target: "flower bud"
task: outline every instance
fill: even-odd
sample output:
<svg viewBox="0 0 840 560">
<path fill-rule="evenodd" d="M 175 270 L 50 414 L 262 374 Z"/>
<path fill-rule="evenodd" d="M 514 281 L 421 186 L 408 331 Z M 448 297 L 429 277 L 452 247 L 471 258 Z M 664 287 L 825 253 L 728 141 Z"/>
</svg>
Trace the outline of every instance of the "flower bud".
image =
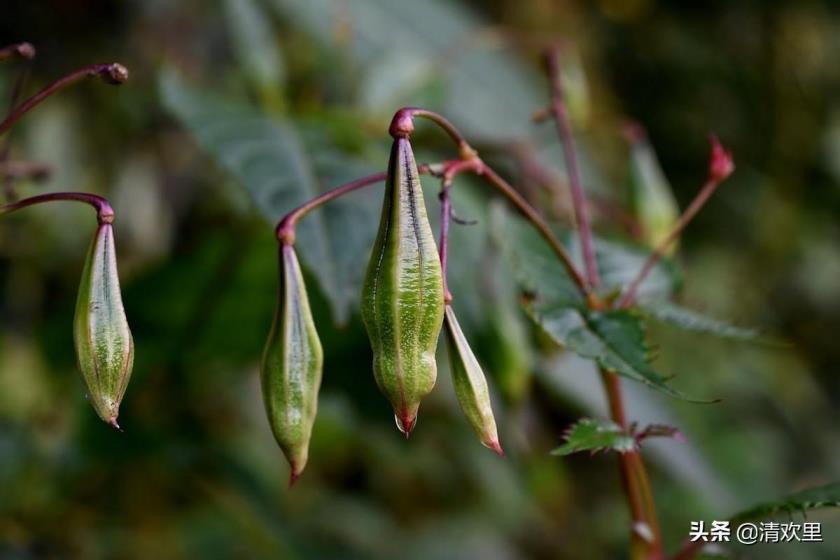
<svg viewBox="0 0 840 560">
<path fill-rule="evenodd" d="M 501 455 L 505 455 L 499 443 L 496 424 L 492 409 L 488 386 L 485 376 L 460 327 L 451 306 L 446 306 L 444 323 L 450 367 L 457 399 L 466 418 L 478 435 L 482 444 Z"/>
<path fill-rule="evenodd" d="M 317 400 L 322 377 L 323 351 L 314 323 L 300 266 L 293 246 L 283 243 L 280 250 L 279 262 L 280 266 L 278 300 L 273 322 L 263 354 L 261 368 L 261 385 L 267 414 L 275 439 L 291 465 L 290 486 L 295 482 L 307 463 L 309 443 L 317 411 Z"/>
<path fill-rule="evenodd" d="M 120 405 L 132 371 L 134 355 L 134 345 L 124 309 L 120 289 L 112 224 L 102 222 L 98 227 L 88 252 L 83 271 L 76 304 L 74 326 L 75 345 L 80 369 L 87 385 L 91 402 L 100 417 L 118 429 L 117 420 Z"/>
<path fill-rule="evenodd" d="M 433 388 L 437 374 L 435 352 L 444 314 L 444 299 L 441 267 L 433 234 L 427 217 L 419 175 L 408 137 L 398 135 L 393 142 L 387 175 L 380 225 L 362 290 L 361 313 L 372 347 L 374 376 L 380 389 L 392 404 L 398 427 L 408 437 L 414 425 L 420 402 Z"/>
</svg>

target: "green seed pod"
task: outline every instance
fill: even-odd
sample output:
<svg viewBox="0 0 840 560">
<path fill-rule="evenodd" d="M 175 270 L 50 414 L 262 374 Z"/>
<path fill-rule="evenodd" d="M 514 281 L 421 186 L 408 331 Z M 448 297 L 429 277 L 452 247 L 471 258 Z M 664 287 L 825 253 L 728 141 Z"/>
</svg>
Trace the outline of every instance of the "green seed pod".
<svg viewBox="0 0 840 560">
<path fill-rule="evenodd" d="M 628 129 L 628 135 L 631 141 L 630 168 L 629 179 L 630 185 L 631 207 L 641 227 L 642 242 L 653 250 L 665 239 L 679 219 L 679 209 L 669 184 L 659 164 L 653 149 L 646 139 L 644 130 L 639 125 L 631 125 Z M 672 244 L 668 252 L 670 256 L 676 249 L 676 244 Z"/>
<path fill-rule="evenodd" d="M 414 425 L 421 399 L 431 391 L 436 380 L 435 350 L 443 319 L 444 299 L 441 267 L 433 234 L 427 217 L 418 171 L 409 141 L 404 137 L 396 137 L 392 146 L 388 170 L 380 225 L 362 290 L 361 313 L 372 347 L 374 376 L 380 389 L 392 404 L 398 428 L 408 437 Z"/>
<path fill-rule="evenodd" d="M 134 344 L 123 306 L 118 275 L 112 223 L 101 223 L 97 229 L 86 258 L 76 304 L 74 326 L 74 339 L 80 369 L 87 385 L 91 402 L 99 416 L 105 421 L 119 429 L 117 422 L 120 405 L 132 371 L 134 355 Z"/>
<path fill-rule="evenodd" d="M 275 315 L 263 354 L 261 368 L 261 382 L 264 401 L 269 421 L 275 438 L 291 465 L 290 486 L 295 482 L 307 463 L 309 443 L 317 411 L 317 399 L 322 377 L 323 355 L 322 346 L 316 331 L 299 262 L 292 246 L 284 243 L 280 250 L 280 267 L 278 299 Z"/>
<path fill-rule="evenodd" d="M 500 455 L 504 454 L 499 442 L 496 424 L 492 409 L 488 386 L 485 376 L 461 329 L 451 306 L 445 306 L 445 329 L 450 368 L 457 398 L 467 419 L 478 435 L 482 444 L 495 451 Z"/>
</svg>

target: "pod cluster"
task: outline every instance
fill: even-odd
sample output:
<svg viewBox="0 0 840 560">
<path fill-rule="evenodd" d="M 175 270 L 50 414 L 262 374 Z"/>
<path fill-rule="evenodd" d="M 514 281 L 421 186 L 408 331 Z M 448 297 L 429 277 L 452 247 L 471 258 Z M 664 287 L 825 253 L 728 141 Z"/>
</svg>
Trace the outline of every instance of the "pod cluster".
<svg viewBox="0 0 840 560">
<path fill-rule="evenodd" d="M 373 351 L 373 374 L 378 387 L 391 404 L 398 428 L 408 437 L 414 428 L 421 400 L 432 391 L 437 377 L 436 350 L 441 330 L 445 328 L 450 366 L 457 399 L 467 419 L 484 445 L 502 454 L 486 379 L 458 323 L 453 310 L 444 300 L 443 274 L 435 240 L 427 215 L 417 165 L 407 135 L 395 134 L 388 166 L 380 223 L 363 284 L 360 306 L 362 319 Z M 283 240 L 281 244 L 279 297 L 274 320 L 262 360 L 261 375 L 265 406 L 275 438 L 291 465 L 291 482 L 295 481 L 306 464 L 323 368 L 323 353 L 312 317 L 300 268 L 290 241 Z"/>
</svg>

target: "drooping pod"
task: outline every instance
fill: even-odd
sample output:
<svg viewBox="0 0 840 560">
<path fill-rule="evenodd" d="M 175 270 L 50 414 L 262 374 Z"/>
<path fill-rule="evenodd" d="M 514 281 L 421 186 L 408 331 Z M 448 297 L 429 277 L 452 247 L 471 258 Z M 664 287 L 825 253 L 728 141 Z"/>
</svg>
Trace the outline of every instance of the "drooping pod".
<svg viewBox="0 0 840 560">
<path fill-rule="evenodd" d="M 482 444 L 501 455 L 505 455 L 500 445 L 487 382 L 483 372 L 461 329 L 451 306 L 446 306 L 445 315 L 445 329 L 450 368 L 456 395 L 462 410 L 468 421 L 478 435 Z"/>
<path fill-rule="evenodd" d="M 77 298 L 74 323 L 74 338 L 79 366 L 87 386 L 91 402 L 99 416 L 105 421 L 119 429 L 117 422 L 120 405 L 132 372 L 134 356 L 134 345 L 124 309 L 120 289 L 112 224 L 113 216 L 108 216 L 101 220 L 87 254 Z"/>
<path fill-rule="evenodd" d="M 361 314 L 373 349 L 373 368 L 376 382 L 393 407 L 398 427 L 408 438 L 414 425 L 421 399 L 431 391 L 436 380 L 435 350 L 443 319 L 444 299 L 441 267 L 433 234 L 428 220 L 416 162 L 407 136 L 395 134 L 388 167 L 380 225 L 363 286 L 361 302 Z"/>
<path fill-rule="evenodd" d="M 315 327 L 300 266 L 295 251 L 291 245 L 282 242 L 279 257 L 279 280 L 278 299 L 274 318 L 263 354 L 261 366 L 261 383 L 264 403 L 273 434 L 291 466 L 290 485 L 297 479 L 307 463 L 309 443 L 317 411 L 317 400 L 322 377 L 323 357 L 322 346 Z"/>
<path fill-rule="evenodd" d="M 678 220 L 680 211 L 670 186 L 642 127 L 636 124 L 627 126 L 627 134 L 631 143 L 629 178 L 629 188 L 631 208 L 641 227 L 641 239 L 645 246 L 654 249 L 667 237 Z M 672 255 L 676 248 L 676 244 L 672 244 L 667 253 Z"/>
</svg>

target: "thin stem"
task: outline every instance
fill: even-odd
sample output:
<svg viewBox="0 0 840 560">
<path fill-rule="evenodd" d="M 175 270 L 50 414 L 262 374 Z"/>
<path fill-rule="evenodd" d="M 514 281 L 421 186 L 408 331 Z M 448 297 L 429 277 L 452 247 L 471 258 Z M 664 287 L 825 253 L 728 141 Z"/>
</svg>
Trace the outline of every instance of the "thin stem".
<svg viewBox="0 0 840 560">
<path fill-rule="evenodd" d="M 100 76 L 107 84 L 120 84 L 126 81 L 128 77 L 128 69 L 117 63 L 108 63 L 106 64 L 94 64 L 75 71 L 57 80 L 20 104 L 0 123 L 0 134 L 4 133 L 25 114 L 40 103 L 55 93 L 72 85 L 85 78 Z"/>
<path fill-rule="evenodd" d="M 655 266 L 663 257 L 685 228 L 702 208 L 716 190 L 719 185 L 731 175 L 735 168 L 731 153 L 726 150 L 715 136 L 710 135 L 711 151 L 708 168 L 708 179 L 694 199 L 680 217 L 677 223 L 671 231 L 648 257 L 635 278 L 631 282 L 616 305 L 620 308 L 628 307 L 633 304 L 642 283 Z"/>
<path fill-rule="evenodd" d="M 99 223 L 112 223 L 115 217 L 115 213 L 109 202 L 103 197 L 89 193 L 73 192 L 58 192 L 44 194 L 31 197 L 12 203 L 0 206 L 0 216 L 10 213 L 23 208 L 43 203 L 58 201 L 72 201 L 81 202 L 90 205 L 96 210 Z"/>
<path fill-rule="evenodd" d="M 433 122 L 445 131 L 458 146 L 460 158 L 466 160 L 476 156 L 477 152 L 471 147 L 464 137 L 450 121 L 441 115 L 435 112 L 421 108 L 413 107 L 405 107 L 398 110 L 393 117 L 389 130 L 390 134 L 394 137 L 401 136 L 409 136 L 414 130 L 413 117 L 419 117 L 424 118 Z"/>
<path fill-rule="evenodd" d="M 548 243 L 561 262 L 564 268 L 590 306 L 598 305 L 599 301 L 597 297 L 590 289 L 587 283 L 573 264 L 571 257 L 548 225 L 536 210 L 508 183 L 491 168 L 482 162 L 481 168 L 476 173 L 482 176 L 511 202 L 522 215 L 526 217 Z"/>
<path fill-rule="evenodd" d="M 448 265 L 448 251 L 449 229 L 450 220 L 453 216 L 450 194 L 450 188 L 454 178 L 458 173 L 469 170 L 474 168 L 477 163 L 473 160 L 459 160 L 447 165 L 442 175 L 441 188 L 439 196 L 441 203 L 440 237 L 439 246 L 439 251 L 443 282 L 444 299 L 447 304 L 452 302 L 452 295 L 448 288 L 448 281 L 447 277 Z"/>
<path fill-rule="evenodd" d="M 34 58 L 36 51 L 33 45 L 27 42 L 23 42 L 10 45 L 0 48 L 0 61 L 4 60 L 13 56 L 17 56 L 28 60 Z"/>
<path fill-rule="evenodd" d="M 354 191 L 386 180 L 387 172 L 379 172 L 342 185 L 321 194 L 299 206 L 284 216 L 275 228 L 275 233 L 278 240 L 289 245 L 293 244 L 295 240 L 295 230 L 297 222 L 308 213 L 332 200 Z"/>
<path fill-rule="evenodd" d="M 595 254 L 591 228 L 588 216 L 586 198 L 584 194 L 578 168 L 573 136 L 563 96 L 561 77 L 559 67 L 559 53 L 557 49 L 552 49 L 546 53 L 545 60 L 549 78 L 551 99 L 551 111 L 561 142 L 570 183 L 573 203 L 583 257 L 587 280 L 590 286 L 597 287 L 600 282 Z"/>
<path fill-rule="evenodd" d="M 654 501 L 646 469 L 640 452 L 634 450 L 619 454 L 619 462 L 622 484 L 630 512 L 633 527 L 631 531 L 632 550 L 640 553 L 645 558 L 656 559 L 661 558 L 662 552 L 661 538 Z M 629 430 L 624 409 L 623 397 L 620 384 L 620 380 L 616 374 L 601 369 L 602 379 L 607 396 L 612 421 L 624 430 Z M 646 526 L 650 531 L 651 541 L 639 532 L 640 524 Z"/>
</svg>

